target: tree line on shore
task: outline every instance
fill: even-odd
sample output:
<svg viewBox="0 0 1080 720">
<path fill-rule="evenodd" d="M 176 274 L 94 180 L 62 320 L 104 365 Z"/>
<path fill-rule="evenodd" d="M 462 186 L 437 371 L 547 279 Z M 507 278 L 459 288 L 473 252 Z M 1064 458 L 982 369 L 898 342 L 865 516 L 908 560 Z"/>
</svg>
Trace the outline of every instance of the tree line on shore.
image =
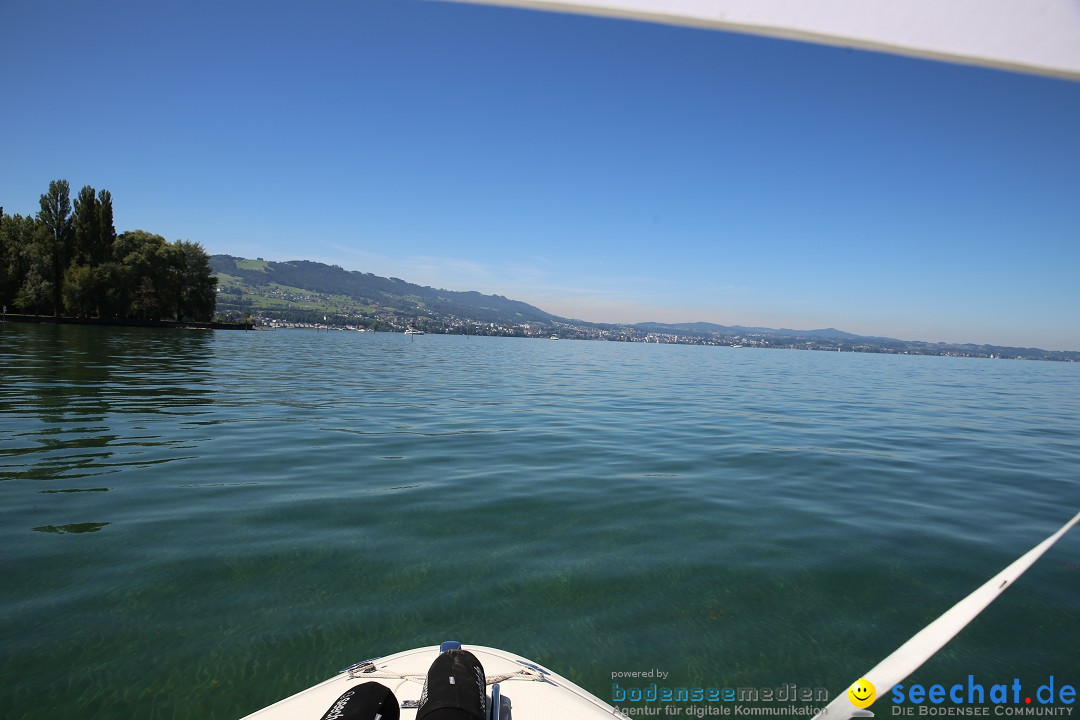
<svg viewBox="0 0 1080 720">
<path fill-rule="evenodd" d="M 0 207 L 0 302 L 10 311 L 115 320 L 212 320 L 215 311 L 217 280 L 210 267 L 209 257 L 200 244 L 187 241 L 168 242 L 161 236 L 138 229 L 118 234 L 114 228 L 111 192 L 84 186 L 72 204 L 67 180 L 54 180 L 41 198 L 38 214 L 5 216 Z"/>
</svg>

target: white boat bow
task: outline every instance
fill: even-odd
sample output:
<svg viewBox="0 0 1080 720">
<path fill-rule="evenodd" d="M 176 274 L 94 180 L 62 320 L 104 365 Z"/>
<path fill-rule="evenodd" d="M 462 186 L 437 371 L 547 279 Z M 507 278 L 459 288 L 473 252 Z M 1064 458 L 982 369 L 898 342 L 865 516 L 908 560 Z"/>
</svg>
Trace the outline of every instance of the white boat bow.
<svg viewBox="0 0 1080 720">
<path fill-rule="evenodd" d="M 509 704 L 514 720 L 610 720 L 621 716 L 615 708 L 558 674 L 524 657 L 502 650 L 488 647 L 468 645 L 461 647 L 475 655 L 485 670 L 489 693 L 495 692 L 504 699 L 502 705 Z M 439 645 L 408 650 L 384 657 L 365 661 L 350 667 L 330 679 L 245 717 L 243 720 L 319 720 L 340 697 L 351 688 L 370 681 L 381 683 L 392 691 L 401 706 L 401 720 L 414 720 L 429 667 L 442 650 Z M 492 702 L 489 694 L 489 710 L 500 705 Z"/>
</svg>

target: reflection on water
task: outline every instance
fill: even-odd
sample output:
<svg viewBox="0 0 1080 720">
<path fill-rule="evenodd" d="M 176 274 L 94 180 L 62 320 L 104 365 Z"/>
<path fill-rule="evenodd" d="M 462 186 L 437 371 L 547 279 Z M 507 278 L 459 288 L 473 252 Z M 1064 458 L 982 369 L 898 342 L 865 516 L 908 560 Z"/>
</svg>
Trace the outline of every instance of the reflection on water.
<svg viewBox="0 0 1080 720">
<path fill-rule="evenodd" d="M 213 388 L 208 384 L 211 337 L 208 333 L 131 328 L 101 328 L 53 324 L 37 326 L 0 324 L 0 457 L 4 457 L 0 478 L 46 481 L 79 479 L 111 474 L 124 465 L 165 462 L 174 458 L 146 455 L 145 448 L 178 446 L 179 441 L 163 432 L 159 434 L 140 432 L 138 425 L 124 422 L 122 415 L 139 415 L 149 428 L 156 414 L 198 415 L 205 412 L 212 401 Z"/>
</svg>

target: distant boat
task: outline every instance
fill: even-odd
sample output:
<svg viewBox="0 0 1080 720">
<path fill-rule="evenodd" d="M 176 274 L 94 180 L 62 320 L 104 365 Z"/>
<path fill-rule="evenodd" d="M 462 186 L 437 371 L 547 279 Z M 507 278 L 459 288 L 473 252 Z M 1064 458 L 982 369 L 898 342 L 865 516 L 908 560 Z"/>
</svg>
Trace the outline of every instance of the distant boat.
<svg viewBox="0 0 1080 720">
<path fill-rule="evenodd" d="M 552 335 L 548 338 L 551 340 L 559 340 L 560 338 L 556 335 Z"/>
<path fill-rule="evenodd" d="M 410 327 L 405 330 L 405 335 L 424 335 L 425 332 L 416 328 Z"/>
</svg>

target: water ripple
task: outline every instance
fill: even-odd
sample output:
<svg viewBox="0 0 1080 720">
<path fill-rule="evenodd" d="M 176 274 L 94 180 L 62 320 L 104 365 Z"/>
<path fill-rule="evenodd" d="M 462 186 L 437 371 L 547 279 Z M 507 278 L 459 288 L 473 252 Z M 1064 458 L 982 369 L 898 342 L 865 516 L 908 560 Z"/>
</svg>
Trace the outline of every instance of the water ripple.
<svg viewBox="0 0 1080 720">
<path fill-rule="evenodd" d="M 0 613 L 9 631 L 0 654 L 6 715 L 31 716 L 45 696 L 70 713 L 106 717 L 236 717 L 311 683 L 355 659 L 455 637 L 526 653 L 601 695 L 629 660 L 667 669 L 684 684 L 844 686 L 905 638 L 1063 522 L 1080 504 L 1080 375 L 1067 364 L 509 339 L 343 333 L 190 333 L 53 326 L 0 327 L 0 535 L 6 558 Z M 1062 636 L 1080 614 L 1080 535 L 1072 533 L 933 663 L 924 679 L 981 674 L 1014 678 L 1075 667 L 1074 648 Z M 93 667 L 93 673 L 57 674 L 56 667 Z"/>
</svg>

